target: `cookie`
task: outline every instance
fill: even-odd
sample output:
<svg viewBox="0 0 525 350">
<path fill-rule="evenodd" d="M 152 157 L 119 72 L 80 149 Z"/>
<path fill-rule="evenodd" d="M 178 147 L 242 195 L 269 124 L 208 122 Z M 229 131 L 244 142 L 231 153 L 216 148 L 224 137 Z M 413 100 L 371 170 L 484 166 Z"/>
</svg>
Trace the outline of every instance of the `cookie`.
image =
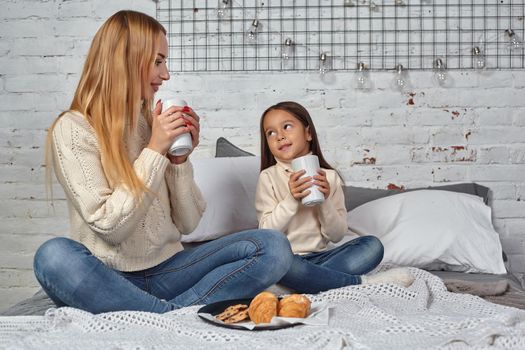
<svg viewBox="0 0 525 350">
<path fill-rule="evenodd" d="M 228 324 L 235 323 L 245 320 L 249 318 L 249 313 L 247 308 L 243 310 L 242 310 L 230 317 L 224 320 L 224 322 Z"/>
<path fill-rule="evenodd" d="M 237 304 L 228 307 L 221 313 L 215 316 L 219 320 L 223 321 L 244 310 L 248 310 L 248 305 L 242 304 Z"/>
</svg>

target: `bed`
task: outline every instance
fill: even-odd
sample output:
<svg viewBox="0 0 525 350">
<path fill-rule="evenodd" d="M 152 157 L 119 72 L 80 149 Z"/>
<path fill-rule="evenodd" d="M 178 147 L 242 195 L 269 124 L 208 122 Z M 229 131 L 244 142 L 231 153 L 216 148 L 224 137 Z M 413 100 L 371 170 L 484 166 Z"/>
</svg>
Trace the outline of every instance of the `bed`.
<svg viewBox="0 0 525 350">
<path fill-rule="evenodd" d="M 0 312 L 0 348 L 26 348 L 30 349 L 65 348 L 163 349 L 168 348 L 202 349 L 206 348 L 321 349 L 435 349 L 482 349 L 486 348 L 525 349 L 525 292 L 518 279 L 509 272 L 505 265 L 505 256 L 491 222 L 487 187 L 469 183 L 403 191 L 362 188 L 351 186 L 344 186 L 349 226 L 348 240 L 354 235 L 369 234 L 371 230 L 382 239 L 386 251 L 396 252 L 386 255 L 380 271 L 395 265 L 408 265 L 416 280 L 408 289 L 388 284 L 344 287 L 309 296 L 313 302 L 327 305 L 329 311 L 325 325 L 302 325 L 276 331 L 250 331 L 221 328 L 201 320 L 197 315 L 198 306 L 185 308 L 161 315 L 139 312 L 118 312 L 95 315 L 73 308 L 57 308 L 41 290 L 33 296 Z M 252 203 L 258 172 L 258 158 L 220 138 L 217 143 L 217 158 L 194 161 L 195 178 L 209 204 L 206 213 L 195 231 L 184 239 L 184 245 L 191 246 L 236 231 L 255 227 L 257 223 Z M 271 290 L 278 294 L 291 292 L 273 285 Z M 414 231 L 410 225 L 425 229 Z"/>
</svg>

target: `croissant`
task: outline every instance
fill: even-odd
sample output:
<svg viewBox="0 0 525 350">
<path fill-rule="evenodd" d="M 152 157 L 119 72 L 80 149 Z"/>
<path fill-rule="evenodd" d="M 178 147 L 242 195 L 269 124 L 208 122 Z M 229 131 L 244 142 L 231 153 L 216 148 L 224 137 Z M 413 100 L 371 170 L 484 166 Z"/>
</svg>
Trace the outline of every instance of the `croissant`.
<svg viewBox="0 0 525 350">
<path fill-rule="evenodd" d="M 255 324 L 264 323 L 270 323 L 272 318 L 277 315 L 278 299 L 273 293 L 269 292 L 261 292 L 251 301 L 248 312 L 250 318 Z"/>
<path fill-rule="evenodd" d="M 308 298 L 300 294 L 293 294 L 283 298 L 279 301 L 278 310 L 278 316 L 285 317 L 305 318 L 309 315 L 311 303 Z"/>
</svg>

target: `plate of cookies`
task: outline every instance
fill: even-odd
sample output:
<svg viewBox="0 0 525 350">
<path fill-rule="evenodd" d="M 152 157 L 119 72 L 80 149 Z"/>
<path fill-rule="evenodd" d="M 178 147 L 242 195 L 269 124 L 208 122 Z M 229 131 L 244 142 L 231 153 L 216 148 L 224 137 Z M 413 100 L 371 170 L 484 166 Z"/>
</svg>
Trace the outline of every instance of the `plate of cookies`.
<svg viewBox="0 0 525 350">
<path fill-rule="evenodd" d="M 265 291 L 260 293 L 252 299 L 243 299 L 227 300 L 209 304 L 198 310 L 199 317 L 218 326 L 236 329 L 251 330 L 265 330 L 280 329 L 295 326 L 301 324 L 327 324 L 328 311 L 326 307 L 313 306 L 307 296 L 299 294 L 292 294 L 279 298 L 271 292 Z M 326 315 L 322 315 L 322 311 L 326 311 Z"/>
</svg>

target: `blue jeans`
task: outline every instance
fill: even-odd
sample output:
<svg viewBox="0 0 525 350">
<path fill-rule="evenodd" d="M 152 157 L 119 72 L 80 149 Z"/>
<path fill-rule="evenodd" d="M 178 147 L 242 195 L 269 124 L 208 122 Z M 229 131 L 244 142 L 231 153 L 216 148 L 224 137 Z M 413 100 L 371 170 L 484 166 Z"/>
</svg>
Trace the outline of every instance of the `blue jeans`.
<svg viewBox="0 0 525 350">
<path fill-rule="evenodd" d="M 361 284 L 361 279 L 360 275 L 366 274 L 375 268 L 381 262 L 384 253 L 384 249 L 380 240 L 374 236 L 363 236 L 352 240 L 340 246 L 330 250 L 302 255 L 295 255 L 290 269 L 279 283 L 301 293 L 316 293 L 330 289 L 351 285 Z"/>
<path fill-rule="evenodd" d="M 84 245 L 67 238 L 54 238 L 46 242 L 37 250 L 34 260 L 34 270 L 37 279 L 51 299 L 60 306 L 66 305 L 78 308 L 94 313 L 128 310 L 162 313 L 186 306 L 200 304 L 206 304 L 222 300 L 252 297 L 266 288 L 280 280 L 288 270 L 293 259 L 289 242 L 282 233 L 272 230 L 249 230 L 224 237 L 178 253 L 157 266 L 145 270 L 133 272 L 123 272 L 110 268 L 92 254 Z"/>
</svg>

